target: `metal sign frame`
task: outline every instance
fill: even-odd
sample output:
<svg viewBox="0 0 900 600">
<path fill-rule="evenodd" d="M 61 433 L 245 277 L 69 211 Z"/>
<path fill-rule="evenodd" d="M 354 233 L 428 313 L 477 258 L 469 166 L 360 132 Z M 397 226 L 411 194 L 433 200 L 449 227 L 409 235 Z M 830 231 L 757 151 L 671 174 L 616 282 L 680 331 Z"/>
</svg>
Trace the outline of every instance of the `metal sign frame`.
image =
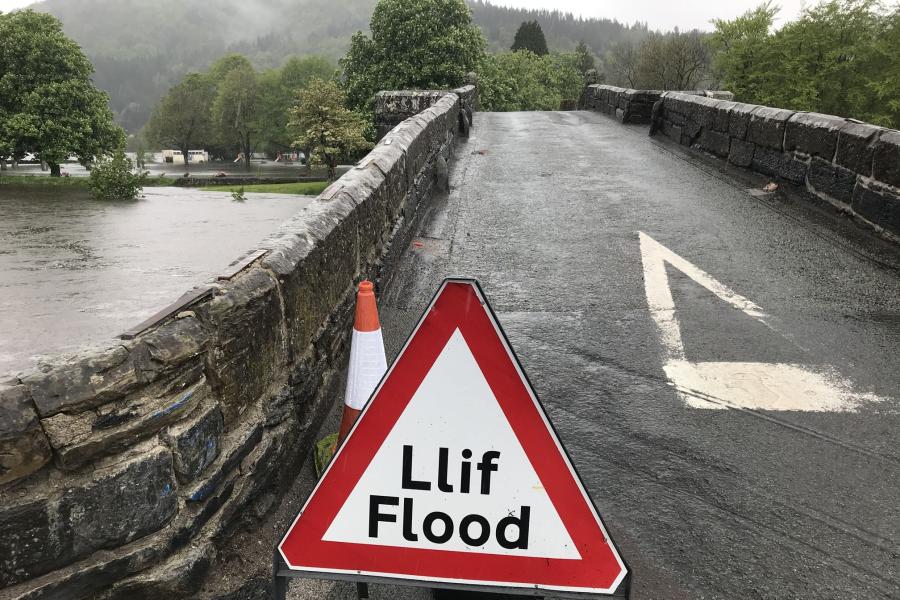
<svg viewBox="0 0 900 600">
<path fill-rule="evenodd" d="M 337 450 L 332 460 L 333 464 L 362 420 L 372 400 L 379 392 L 447 285 L 451 283 L 459 283 L 472 286 L 517 370 L 542 415 L 561 453 L 607 539 L 609 544 L 625 569 L 625 574 L 614 592 L 604 593 L 562 590 L 543 588 L 536 584 L 528 587 L 451 582 L 432 579 L 416 579 L 360 572 L 355 573 L 291 569 L 280 552 L 280 546 L 302 513 L 320 485 L 315 486 L 297 516 L 279 537 L 279 541 L 274 550 L 272 572 L 274 596 L 275 600 L 283 600 L 286 596 L 289 579 L 300 578 L 355 582 L 359 585 L 360 597 L 364 597 L 362 590 L 369 583 L 501 594 L 541 597 L 547 594 L 562 598 L 582 599 L 593 598 L 630 598 L 631 584 L 633 572 L 607 529 L 597 508 L 584 486 L 577 469 L 547 413 L 498 319 L 496 314 L 488 302 L 479 282 L 473 278 L 445 278 L 407 338 L 396 358 L 382 378 L 347 437 Z M 320 480 L 324 479 L 328 471 L 327 467 Z"/>
</svg>

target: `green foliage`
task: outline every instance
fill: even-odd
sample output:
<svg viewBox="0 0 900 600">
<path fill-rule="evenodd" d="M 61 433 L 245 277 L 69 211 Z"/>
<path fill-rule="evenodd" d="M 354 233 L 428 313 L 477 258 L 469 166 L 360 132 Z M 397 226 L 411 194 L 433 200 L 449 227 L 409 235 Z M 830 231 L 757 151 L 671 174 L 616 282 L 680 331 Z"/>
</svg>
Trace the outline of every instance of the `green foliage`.
<svg viewBox="0 0 900 600">
<path fill-rule="evenodd" d="M 0 140 L 0 155 L 18 158 L 28 152 L 34 152 L 39 159 L 48 163 L 54 176 L 61 174 L 59 165 L 74 154 L 84 164 L 89 164 L 94 158 L 124 143 L 124 132 L 114 125 L 106 94 L 95 88 L 91 82 L 92 66 L 79 47 L 63 33 L 60 22 L 52 16 L 27 10 L 8 14 L 0 14 Z"/>
<path fill-rule="evenodd" d="M 539 23 L 536 20 L 523 22 L 520 26 L 515 35 L 513 43 L 511 47 L 511 51 L 527 50 L 539 56 L 549 55 L 549 51 L 543 31 Z"/>
<path fill-rule="evenodd" d="M 483 110 L 496 111 L 558 110 L 564 101 L 576 102 L 581 92 L 583 84 L 582 74 L 577 70 L 578 56 L 573 54 L 538 56 L 527 49 L 495 55 L 485 55 L 478 70 L 479 80 L 479 101 Z"/>
<path fill-rule="evenodd" d="M 217 95 L 212 107 L 213 121 L 222 140 L 228 143 L 236 143 L 244 159 L 245 165 L 249 166 L 253 147 L 253 136 L 259 132 L 262 127 L 261 122 L 262 113 L 259 98 L 260 87 L 257 73 L 249 63 L 237 66 L 226 73 L 223 79 L 219 82 Z"/>
<path fill-rule="evenodd" d="M 210 109 L 216 96 L 216 87 L 211 77 L 199 74 L 188 74 L 184 80 L 171 89 L 156 107 L 147 128 L 146 135 L 149 140 L 162 147 L 170 146 L 179 149 L 185 157 L 190 148 L 209 146 L 215 135 Z M 184 166 L 189 169 L 189 163 Z"/>
<path fill-rule="evenodd" d="M 132 161 L 127 157 L 122 149 L 118 149 L 110 156 L 102 158 L 96 162 L 91 171 L 88 185 L 93 197 L 99 200 L 133 200 L 139 196 L 148 176 L 148 172 L 135 173 Z"/>
<path fill-rule="evenodd" d="M 584 41 L 580 40 L 575 50 L 575 54 L 577 55 L 577 68 L 580 73 L 584 74 L 591 70 L 595 69 L 596 65 L 596 61 L 595 57 Z"/>
<path fill-rule="evenodd" d="M 734 92 L 737 99 L 746 102 L 853 117 L 893 127 L 900 127 L 900 114 L 897 91 L 900 80 L 900 36 L 898 29 L 900 6 L 886 14 L 877 0 L 831 0 L 806 8 L 798 19 L 774 31 L 773 23 L 778 10 L 773 4 L 767 3 L 735 19 L 715 21 L 716 30 L 709 41 L 714 57 L 714 68 L 724 87 Z"/>
<path fill-rule="evenodd" d="M 371 38 L 358 31 L 352 38 L 348 52 L 341 62 L 344 72 L 344 83 L 351 106 L 360 108 L 366 105 L 375 93 L 381 90 L 451 88 L 463 84 L 467 73 L 476 69 L 478 62 L 484 51 L 485 43 L 482 33 L 472 22 L 470 11 L 463 0 L 378 0 L 370 22 Z"/>
<path fill-rule="evenodd" d="M 288 60 L 282 68 L 266 71 L 260 75 L 259 82 L 260 140 L 265 149 L 271 154 L 288 151 L 293 141 L 288 128 L 288 109 L 293 103 L 300 89 L 304 88 L 312 78 L 327 79 L 335 78 L 336 66 L 329 60 L 323 57 L 311 56 L 302 58 L 294 57 Z"/>
<path fill-rule="evenodd" d="M 292 118 L 289 125 L 296 133 L 295 146 L 309 150 L 310 162 L 314 164 L 328 165 L 330 178 L 333 179 L 338 161 L 371 146 L 364 134 L 366 127 L 364 118 L 345 107 L 346 96 L 336 82 L 317 79 L 312 79 L 307 86 L 299 92 L 296 106 L 291 110 Z"/>
<path fill-rule="evenodd" d="M 242 202 L 246 201 L 245 189 L 243 185 L 236 189 L 231 192 L 232 200 L 236 202 Z"/>
</svg>

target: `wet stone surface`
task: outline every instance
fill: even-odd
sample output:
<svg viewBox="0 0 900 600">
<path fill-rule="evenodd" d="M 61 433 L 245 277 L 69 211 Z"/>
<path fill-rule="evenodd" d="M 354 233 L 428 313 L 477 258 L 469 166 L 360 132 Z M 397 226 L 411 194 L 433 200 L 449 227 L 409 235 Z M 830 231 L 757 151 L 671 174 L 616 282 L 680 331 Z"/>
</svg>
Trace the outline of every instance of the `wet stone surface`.
<svg viewBox="0 0 900 600">
<path fill-rule="evenodd" d="M 228 193 L 172 188 L 146 188 L 143 201 L 98 203 L 82 192 L 47 193 L 31 189 L 6 187 L 0 190 L 0 375 L 26 370 L 36 361 L 56 353 L 73 351 L 85 345 L 105 342 L 158 311 L 195 285 L 212 278 L 243 253 L 252 249 L 281 223 L 310 203 L 310 198 L 289 195 L 247 194 L 247 202 L 234 202 Z"/>
</svg>

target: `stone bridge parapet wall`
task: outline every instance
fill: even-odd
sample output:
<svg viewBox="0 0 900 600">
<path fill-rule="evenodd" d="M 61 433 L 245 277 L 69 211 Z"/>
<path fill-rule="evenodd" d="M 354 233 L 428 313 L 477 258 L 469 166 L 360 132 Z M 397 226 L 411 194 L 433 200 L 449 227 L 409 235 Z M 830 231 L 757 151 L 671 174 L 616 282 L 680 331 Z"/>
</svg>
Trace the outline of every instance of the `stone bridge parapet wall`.
<svg viewBox="0 0 900 600">
<path fill-rule="evenodd" d="M 450 92 L 459 97 L 462 110 L 459 112 L 460 128 L 464 135 L 468 132 L 477 104 L 477 91 L 475 85 L 467 85 L 448 92 L 443 90 L 417 90 L 383 91 L 376 94 L 374 103 L 375 125 L 379 140 L 398 124 L 408 118 L 419 113 L 433 105 Z"/>
<path fill-rule="evenodd" d="M 694 146 L 736 165 L 804 187 L 810 192 L 900 241 L 900 132 L 853 120 L 829 115 L 788 110 L 695 96 L 667 91 L 662 97 L 655 128 L 676 142 L 686 146 Z"/>
<path fill-rule="evenodd" d="M 192 594 L 221 544 L 239 520 L 262 516 L 282 495 L 309 453 L 318 425 L 332 405 L 336 375 L 342 369 L 351 326 L 355 282 L 378 274 L 389 250 L 405 247 L 417 207 L 428 200 L 446 172 L 455 136 L 467 132 L 476 91 L 470 86 L 457 93 L 443 93 L 403 107 L 408 113 L 363 160 L 265 241 L 237 270 L 209 285 L 175 313 L 131 337 L 57 361 L 0 385 L 0 598 L 112 598 L 177 597 Z"/>
<path fill-rule="evenodd" d="M 665 92 L 660 90 L 643 90 L 629 89 L 602 84 L 594 84 L 586 87 L 582 108 L 598 111 L 613 117 L 624 123 L 650 123 L 653 104 L 659 100 Z M 692 95 L 732 100 L 734 95 L 730 92 L 722 91 L 697 90 L 682 92 Z"/>
</svg>

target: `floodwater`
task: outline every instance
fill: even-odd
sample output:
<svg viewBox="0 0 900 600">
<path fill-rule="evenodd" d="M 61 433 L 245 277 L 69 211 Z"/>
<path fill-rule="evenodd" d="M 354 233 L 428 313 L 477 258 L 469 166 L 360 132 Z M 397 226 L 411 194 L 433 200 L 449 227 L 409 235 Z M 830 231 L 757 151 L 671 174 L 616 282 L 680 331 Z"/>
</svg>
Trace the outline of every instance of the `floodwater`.
<svg viewBox="0 0 900 600">
<path fill-rule="evenodd" d="M 327 169 L 318 166 L 309 167 L 296 163 L 254 162 L 248 167 L 241 163 L 215 161 L 207 163 L 195 164 L 190 165 L 189 173 L 193 177 L 211 177 L 221 172 L 234 177 L 242 176 L 266 179 L 271 178 L 283 178 L 317 176 L 323 177 L 327 175 Z M 186 172 L 184 164 L 161 163 L 146 163 L 145 170 L 149 171 L 151 177 L 163 177 L 178 178 L 183 176 Z M 14 169 L 8 165 L 1 175 L 18 176 L 49 176 L 49 171 L 42 170 L 39 164 L 20 164 Z M 85 168 L 77 163 L 66 163 L 61 166 L 63 174 L 74 177 L 86 177 L 90 174 Z"/>
<path fill-rule="evenodd" d="M 311 197 L 248 193 L 246 202 L 235 202 L 228 193 L 179 188 L 145 188 L 145 199 L 128 202 L 99 202 L 80 192 L 41 191 L 25 188 L 0 187 L 0 376 L 25 370 L 44 357 L 108 341 L 177 299 L 181 294 L 219 274 L 230 263 L 264 239 L 293 214 L 311 202 Z"/>
</svg>

